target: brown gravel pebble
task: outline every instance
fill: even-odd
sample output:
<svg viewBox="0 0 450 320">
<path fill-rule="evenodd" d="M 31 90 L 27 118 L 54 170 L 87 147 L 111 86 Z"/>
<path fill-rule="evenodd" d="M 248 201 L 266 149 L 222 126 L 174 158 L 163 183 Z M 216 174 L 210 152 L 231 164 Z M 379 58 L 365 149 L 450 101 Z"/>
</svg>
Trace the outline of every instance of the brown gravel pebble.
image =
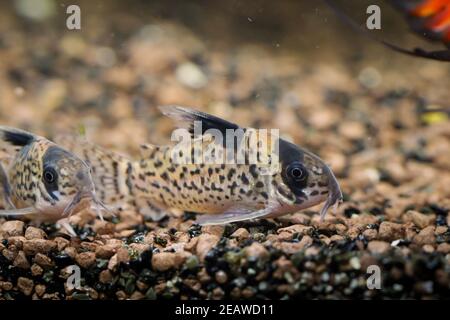
<svg viewBox="0 0 450 320">
<path fill-rule="evenodd" d="M 203 261 L 205 257 L 209 250 L 211 250 L 217 243 L 220 239 L 217 235 L 207 234 L 201 234 L 198 238 L 198 240 L 196 248 L 197 255 L 198 255 L 201 261 Z"/>
<path fill-rule="evenodd" d="M 25 232 L 25 237 L 27 240 L 36 239 L 46 239 L 47 237 L 46 233 L 41 229 L 34 227 L 31 226 L 27 228 Z"/>
<path fill-rule="evenodd" d="M 423 214 L 417 211 L 411 210 L 410 210 L 406 213 L 405 217 L 406 216 L 405 220 L 407 221 L 410 219 L 415 225 L 421 229 L 427 228 L 426 227 L 434 224 L 436 219 L 436 216 L 432 214 L 428 215 Z"/>
<path fill-rule="evenodd" d="M 110 270 L 106 269 L 108 270 L 103 270 L 100 272 L 99 279 L 100 282 L 106 284 L 111 282 L 113 278 L 113 276 Z"/>
<path fill-rule="evenodd" d="M 401 239 L 405 237 L 405 229 L 403 225 L 396 223 L 385 221 L 380 224 L 380 225 L 378 233 L 379 237 L 379 239 L 387 241 L 392 241 L 397 239 Z"/>
<path fill-rule="evenodd" d="M 42 275 L 44 270 L 43 269 L 42 267 L 37 264 L 33 264 L 31 267 L 31 272 L 33 276 L 38 276 Z"/>
<path fill-rule="evenodd" d="M 221 284 L 225 284 L 226 283 L 228 279 L 227 275 L 224 271 L 220 270 L 221 271 L 216 272 L 215 277 L 216 281 Z"/>
<path fill-rule="evenodd" d="M 23 236 L 24 234 L 23 230 L 25 225 L 23 221 L 20 221 L 14 220 L 12 221 L 7 221 L 3 223 L 0 227 L 0 236 L 7 238 L 11 236 Z"/>
<path fill-rule="evenodd" d="M 34 256 L 33 261 L 33 262 L 45 269 L 48 269 L 54 266 L 54 264 L 51 258 L 41 253 L 38 253 Z"/>
<path fill-rule="evenodd" d="M 83 253 L 79 253 L 75 258 L 76 261 L 79 266 L 86 269 L 95 264 L 96 258 L 95 253 L 91 252 L 81 252 Z"/>
<path fill-rule="evenodd" d="M 31 295 L 32 292 L 34 287 L 34 283 L 33 280 L 27 278 L 21 277 L 19 277 L 17 282 L 17 286 L 19 289 L 21 291 L 27 296 Z"/>
<path fill-rule="evenodd" d="M 51 240 L 39 239 L 31 239 L 33 240 L 28 240 L 24 242 L 23 247 L 23 249 L 27 255 L 34 255 L 38 253 L 42 253 L 46 254 L 53 250 L 54 250 L 58 247 L 57 246 L 55 242 Z"/>
<path fill-rule="evenodd" d="M 380 254 L 384 253 L 391 248 L 389 243 L 384 241 L 379 241 L 375 240 L 369 242 L 367 247 L 368 249 L 371 253 Z"/>
<path fill-rule="evenodd" d="M 35 289 L 36 294 L 40 297 L 42 297 L 44 294 L 46 290 L 46 286 L 42 284 L 37 284 L 34 289 Z"/>
<path fill-rule="evenodd" d="M 433 244 L 435 243 L 436 239 L 436 237 L 434 233 L 435 231 L 435 227 L 433 226 L 428 226 L 420 231 L 413 239 L 413 242 L 420 245 Z"/>
<path fill-rule="evenodd" d="M 104 244 L 106 245 L 98 246 L 95 251 L 95 255 L 99 258 L 104 259 L 108 259 L 112 257 L 116 252 L 116 247 L 110 244 Z"/>
<path fill-rule="evenodd" d="M 253 242 L 252 244 L 244 249 L 245 253 L 247 257 L 254 257 L 260 259 L 264 259 L 268 258 L 269 254 L 269 253 L 265 247 L 261 244 L 257 242 Z"/>
<path fill-rule="evenodd" d="M 243 228 L 240 228 L 231 234 L 230 238 L 235 238 L 239 240 L 240 241 L 244 240 L 249 238 L 250 234 L 247 229 Z"/>
<path fill-rule="evenodd" d="M 160 271 L 166 271 L 168 270 L 176 267 L 176 260 L 175 253 L 169 252 L 160 252 L 162 253 L 157 253 L 153 255 L 152 260 L 152 266 L 155 270 Z"/>
<path fill-rule="evenodd" d="M 14 260 L 13 265 L 19 268 L 24 269 L 28 269 L 30 268 L 30 264 L 24 252 L 23 251 L 19 251 L 15 259 Z"/>
</svg>

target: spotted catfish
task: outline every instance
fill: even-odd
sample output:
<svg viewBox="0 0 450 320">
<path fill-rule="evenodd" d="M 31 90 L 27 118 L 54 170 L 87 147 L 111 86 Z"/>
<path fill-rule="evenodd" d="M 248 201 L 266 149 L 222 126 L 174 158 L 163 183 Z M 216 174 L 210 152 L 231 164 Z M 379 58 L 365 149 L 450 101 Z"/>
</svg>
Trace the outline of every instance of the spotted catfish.
<svg viewBox="0 0 450 320">
<path fill-rule="evenodd" d="M 342 193 L 333 172 L 318 156 L 282 139 L 277 138 L 273 143 L 278 143 L 279 170 L 268 173 L 267 166 L 271 162 L 260 164 L 247 161 L 234 164 L 179 161 L 179 157 L 183 158 L 183 150 L 174 149 L 177 146 L 166 146 L 146 145 L 142 146 L 142 159 L 135 161 L 102 149 L 86 142 L 81 142 L 69 139 L 60 141 L 70 150 L 77 154 L 90 164 L 96 187 L 102 200 L 109 204 L 126 202 L 137 207 L 142 213 L 150 212 L 159 214 L 169 208 L 174 208 L 201 213 L 197 222 L 204 225 L 213 224 L 223 224 L 251 219 L 273 217 L 298 211 L 326 201 L 321 213 L 322 219 L 329 207 L 340 202 L 342 198 Z M 226 136 L 227 130 L 250 130 L 211 115 L 179 106 L 168 106 L 160 108 L 164 114 L 176 120 L 186 127 L 194 142 L 204 137 L 211 129 Z M 201 128 L 200 136 L 194 136 L 194 124 L 200 124 Z M 198 151 L 193 149 L 184 150 L 184 154 L 192 155 Z M 234 146 L 232 152 L 239 152 Z M 226 153 L 227 144 L 223 144 Z"/>
<path fill-rule="evenodd" d="M 7 171 L 0 164 L 0 182 L 3 192 L 5 203 L 9 208 L 0 211 L 0 216 L 23 216 L 37 222 L 54 222 L 59 221 L 62 226 L 73 235 L 75 234 L 66 217 L 75 212 L 88 202 L 84 200 L 92 200 L 98 209 L 102 208 L 106 209 L 101 202 L 97 200 L 94 186 L 88 165 L 75 155 L 45 138 L 14 128 L 0 126 L 0 140 L 8 144 L 19 148 Z M 102 212 L 98 211 L 100 217 Z"/>
</svg>

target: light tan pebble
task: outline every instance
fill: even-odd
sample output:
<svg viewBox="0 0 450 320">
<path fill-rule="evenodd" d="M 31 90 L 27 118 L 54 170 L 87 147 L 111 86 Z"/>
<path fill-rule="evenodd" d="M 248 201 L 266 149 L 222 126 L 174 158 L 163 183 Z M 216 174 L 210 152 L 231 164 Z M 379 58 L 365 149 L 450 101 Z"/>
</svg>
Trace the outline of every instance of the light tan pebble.
<svg viewBox="0 0 450 320">
<path fill-rule="evenodd" d="M 17 282 L 17 286 L 18 288 L 24 295 L 29 296 L 33 292 L 34 284 L 33 280 L 23 277 L 19 277 Z"/>
<path fill-rule="evenodd" d="M 112 279 L 113 281 L 113 276 L 111 272 L 112 271 L 105 269 L 107 270 L 102 270 L 99 275 L 99 281 L 104 284 L 111 283 Z"/>
<path fill-rule="evenodd" d="M 215 280 L 220 284 L 225 284 L 227 282 L 228 278 L 227 274 L 224 271 L 220 270 L 216 272 L 215 276 Z"/>
<path fill-rule="evenodd" d="M 291 234 L 295 234 L 296 233 L 300 235 L 304 235 L 311 234 L 313 227 L 309 226 L 306 226 L 298 224 L 297 225 L 293 225 L 288 227 L 278 229 L 277 232 L 279 234 L 286 232 Z"/>
<path fill-rule="evenodd" d="M 131 229 L 127 230 L 129 229 L 125 230 L 121 230 L 123 231 L 119 232 L 119 237 L 123 238 L 127 238 L 136 233 L 136 230 Z"/>
<path fill-rule="evenodd" d="M 27 259 L 25 254 L 23 251 L 19 251 L 17 255 L 14 260 L 13 265 L 16 267 L 23 269 L 28 269 L 30 268 L 30 264 Z"/>
<path fill-rule="evenodd" d="M 290 232 L 286 232 L 286 231 L 284 232 L 280 232 L 277 237 L 277 241 L 288 241 L 292 240 L 293 236 L 294 235 Z"/>
<path fill-rule="evenodd" d="M 116 248 L 117 249 L 121 248 L 123 245 L 122 241 L 119 239 L 108 239 L 105 244 L 108 245 L 110 245 Z"/>
<path fill-rule="evenodd" d="M 8 245 L 10 246 L 14 246 L 18 249 L 20 250 L 23 249 L 23 244 L 26 240 L 26 238 L 22 236 L 13 236 L 8 238 Z"/>
<path fill-rule="evenodd" d="M 42 284 L 37 284 L 35 287 L 35 291 L 38 297 L 42 297 L 44 294 L 46 290 L 46 286 Z"/>
<path fill-rule="evenodd" d="M 339 127 L 339 133 L 344 137 L 348 139 L 358 139 L 365 136 L 366 131 L 365 127 L 361 122 L 357 121 L 344 121 Z"/>
<path fill-rule="evenodd" d="M 435 235 L 441 235 L 448 231 L 448 227 L 446 226 L 437 226 L 435 231 Z"/>
<path fill-rule="evenodd" d="M 279 235 L 273 234 L 269 234 L 266 236 L 266 240 L 265 243 L 274 243 L 279 241 Z"/>
<path fill-rule="evenodd" d="M 76 255 L 75 260 L 79 266 L 86 269 L 90 267 L 95 264 L 96 258 L 95 253 L 91 252 L 83 252 Z"/>
<path fill-rule="evenodd" d="M 47 235 L 42 229 L 31 226 L 27 228 L 25 232 L 25 237 L 27 240 L 36 239 L 46 239 L 47 237 Z"/>
<path fill-rule="evenodd" d="M 157 253 L 153 254 L 152 259 L 152 266 L 156 271 L 160 271 L 163 272 L 176 267 L 175 258 L 175 254 L 171 252 L 159 252 L 161 253 Z"/>
<path fill-rule="evenodd" d="M 206 255 L 213 247 L 217 245 L 217 244 L 220 239 L 218 236 L 210 234 L 201 234 L 198 238 L 198 240 L 196 248 L 196 252 L 201 261 L 203 262 Z"/>
<path fill-rule="evenodd" d="M 225 227 L 221 225 L 211 225 L 207 226 L 203 226 L 202 229 L 201 227 L 202 233 L 211 234 L 216 236 L 220 238 L 223 234 L 225 229 Z"/>
<path fill-rule="evenodd" d="M 413 239 L 413 242 L 420 245 L 431 244 L 435 244 L 436 240 L 436 237 L 434 233 L 435 231 L 435 227 L 433 226 L 428 226 L 420 231 L 419 234 L 415 235 Z"/>
<path fill-rule="evenodd" d="M 414 210 L 409 210 L 406 214 L 404 220 L 407 221 L 411 219 L 414 224 L 421 229 L 434 224 L 436 220 L 436 215 L 434 214 L 429 214 L 427 215 Z"/>
<path fill-rule="evenodd" d="M 36 264 L 33 264 L 31 267 L 31 272 L 33 276 L 38 276 L 42 275 L 44 270 L 43 269 L 43 268 Z"/>
<path fill-rule="evenodd" d="M 300 242 L 282 242 L 276 245 L 273 246 L 281 250 L 287 254 L 293 254 L 304 249 L 308 247 L 313 244 L 313 240 L 312 238 L 308 236 L 304 236 Z"/>
<path fill-rule="evenodd" d="M 96 219 L 92 227 L 93 231 L 100 235 L 110 234 L 114 233 L 115 227 L 116 226 L 112 223 L 105 220 L 103 221 Z"/>
<path fill-rule="evenodd" d="M 9 291 L 13 289 L 13 284 L 11 282 L 7 281 L 0 281 L 0 287 L 2 290 Z"/>
<path fill-rule="evenodd" d="M 245 240 L 249 238 L 250 234 L 247 229 L 243 228 L 239 228 L 229 237 L 234 238 L 235 238 L 240 241 Z"/>
<path fill-rule="evenodd" d="M 112 256 L 109 261 L 108 265 L 108 269 L 111 270 L 115 270 L 117 266 L 121 263 L 127 263 L 130 259 L 129 251 L 125 248 L 120 248 L 116 251 L 118 252 Z"/>
<path fill-rule="evenodd" d="M 3 223 L 0 227 L 0 235 L 7 239 L 8 237 L 13 236 L 22 236 L 24 235 L 24 231 L 23 231 L 25 223 L 22 221 L 16 220 L 12 220 L 14 221 L 7 221 Z"/>
<path fill-rule="evenodd" d="M 450 243 L 448 243 L 444 242 L 444 243 L 439 244 L 437 247 L 436 251 L 439 252 L 446 254 L 450 253 Z"/>
<path fill-rule="evenodd" d="M 18 253 L 16 250 L 4 249 L 3 251 L 2 249 L 2 254 L 6 259 L 10 261 L 14 261 Z"/>
<path fill-rule="evenodd" d="M 97 247 L 95 253 L 96 257 L 100 258 L 101 259 L 108 259 L 112 257 L 116 252 L 117 250 L 115 246 L 106 244 L 105 245 L 101 245 Z"/>
<path fill-rule="evenodd" d="M 377 254 L 381 254 L 386 252 L 390 249 L 390 245 L 388 242 L 375 240 L 369 242 L 367 248 L 371 253 Z"/>
<path fill-rule="evenodd" d="M 82 243 L 81 241 L 80 248 L 83 249 L 79 251 L 90 251 L 95 252 L 97 247 L 100 245 L 94 242 L 90 242 L 84 241 Z"/>
<path fill-rule="evenodd" d="M 346 233 L 346 234 L 349 238 L 353 240 L 357 238 L 362 231 L 363 227 L 353 226 L 351 227 L 350 227 Z"/>
<path fill-rule="evenodd" d="M 292 225 L 296 225 L 298 224 L 302 225 L 306 225 L 310 224 L 311 220 L 311 217 L 303 213 L 294 213 L 294 214 L 282 216 L 276 219 L 282 223 L 284 223 Z"/>
<path fill-rule="evenodd" d="M 335 228 L 338 235 L 344 235 L 348 228 L 343 224 L 336 224 Z"/>
<path fill-rule="evenodd" d="M 123 300 L 127 299 L 127 294 L 122 290 L 120 290 L 116 292 L 116 296 L 118 300 Z"/>
<path fill-rule="evenodd" d="M 422 248 L 424 252 L 430 253 L 434 252 L 435 249 L 434 248 L 431 244 L 424 244 Z"/>
<path fill-rule="evenodd" d="M 378 218 L 375 216 L 370 214 L 364 213 L 360 214 L 357 214 L 352 216 L 350 220 L 351 224 L 362 228 L 366 227 L 367 225 L 374 224 L 378 222 Z"/>
<path fill-rule="evenodd" d="M 368 229 L 363 232 L 364 237 L 369 241 L 374 240 L 377 238 L 378 234 L 377 230 L 373 229 Z"/>
<path fill-rule="evenodd" d="M 65 253 L 70 257 L 73 259 L 75 259 L 76 255 L 77 255 L 77 251 L 75 247 L 67 247 L 64 249 L 64 253 Z"/>
<path fill-rule="evenodd" d="M 33 261 L 33 262 L 45 269 L 48 269 L 54 266 L 54 264 L 51 258 L 41 253 L 38 253 L 34 256 Z"/>
<path fill-rule="evenodd" d="M 57 250 L 59 251 L 63 251 L 70 243 L 70 241 L 64 238 L 60 237 L 57 237 L 53 240 L 56 242 L 57 246 Z"/>
<path fill-rule="evenodd" d="M 330 241 L 332 242 L 336 242 L 341 241 L 345 239 L 343 236 L 339 235 L 333 235 L 330 237 Z"/>
<path fill-rule="evenodd" d="M 389 241 L 393 241 L 399 239 L 403 239 L 405 236 L 405 229 L 403 225 L 401 224 L 385 221 L 384 221 L 380 224 L 378 234 L 380 239 L 382 240 Z"/>
<path fill-rule="evenodd" d="M 55 242 L 51 240 L 39 239 L 32 239 L 24 242 L 23 247 L 24 252 L 28 255 L 34 255 L 37 253 L 42 253 L 46 254 L 53 250 L 54 250 L 58 247 L 57 246 Z"/>
<path fill-rule="evenodd" d="M 328 237 L 324 235 L 319 235 L 319 238 L 322 243 L 326 245 L 329 245 L 331 242 L 329 238 L 330 237 Z"/>
<path fill-rule="evenodd" d="M 212 295 L 212 299 L 215 300 L 219 300 L 223 299 L 223 298 L 225 294 L 225 293 L 222 288 L 218 287 L 217 286 L 214 290 L 213 288 Z"/>
<path fill-rule="evenodd" d="M 245 255 L 248 257 L 253 257 L 259 259 L 265 259 L 269 258 L 269 253 L 267 249 L 261 244 L 257 242 L 253 242 L 250 246 L 244 248 Z"/>
<path fill-rule="evenodd" d="M 396 207 L 390 207 L 385 209 L 386 219 L 390 221 L 398 221 L 402 216 L 403 215 L 403 211 Z"/>
</svg>

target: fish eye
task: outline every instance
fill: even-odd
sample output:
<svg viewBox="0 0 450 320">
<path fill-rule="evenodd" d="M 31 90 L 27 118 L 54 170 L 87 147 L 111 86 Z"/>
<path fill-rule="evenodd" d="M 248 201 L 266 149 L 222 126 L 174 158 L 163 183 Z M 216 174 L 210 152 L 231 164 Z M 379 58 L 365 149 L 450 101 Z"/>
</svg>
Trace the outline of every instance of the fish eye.
<svg viewBox="0 0 450 320">
<path fill-rule="evenodd" d="M 308 174 L 306 169 L 302 164 L 298 163 L 290 165 L 287 169 L 288 175 L 294 180 L 300 182 L 300 181 L 304 181 L 307 178 Z"/>
<path fill-rule="evenodd" d="M 44 169 L 43 177 L 45 182 L 49 184 L 53 184 L 56 180 L 57 175 L 55 170 L 52 168 L 48 168 Z"/>
</svg>

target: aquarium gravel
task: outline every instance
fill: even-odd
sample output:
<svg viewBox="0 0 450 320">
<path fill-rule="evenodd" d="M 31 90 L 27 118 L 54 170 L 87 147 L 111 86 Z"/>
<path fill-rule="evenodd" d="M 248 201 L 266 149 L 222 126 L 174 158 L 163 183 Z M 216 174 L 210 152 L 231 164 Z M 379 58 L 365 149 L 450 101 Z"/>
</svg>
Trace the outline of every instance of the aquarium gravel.
<svg viewBox="0 0 450 320">
<path fill-rule="evenodd" d="M 450 98 L 448 86 L 438 84 L 449 80 L 450 65 L 398 56 L 374 45 L 360 51 L 337 55 L 332 51 L 341 44 L 325 34 L 319 41 L 310 34 L 311 47 L 302 52 L 287 44 L 296 37 L 281 39 L 280 43 L 255 39 L 248 41 L 248 33 L 238 40 L 214 38 L 205 22 L 190 28 L 170 18 L 150 19 L 144 15 L 121 12 L 118 4 L 102 12 L 93 6 L 82 33 L 58 28 L 59 21 L 50 21 L 41 28 L 32 28 L 36 22 L 11 19 L 11 7 L 0 4 L 0 122 L 38 133 L 49 138 L 63 132 L 82 132 L 90 140 L 108 149 L 137 157 L 140 143 L 168 144 L 175 124 L 158 112 L 156 106 L 170 104 L 190 106 L 250 127 L 280 129 L 283 138 L 297 143 L 317 154 L 329 164 L 340 183 L 345 201 L 321 221 L 318 214 L 320 206 L 278 218 L 204 227 L 195 224 L 196 213 L 173 210 L 164 220 L 155 222 L 133 211 L 123 211 L 102 221 L 95 212 L 87 209 L 69 218 L 78 237 L 71 237 L 54 225 L 0 218 L 0 299 L 88 300 L 107 299 L 344 299 L 423 299 L 450 298 L 450 136 L 449 113 L 441 109 Z M 379 266 L 382 287 L 369 289 L 370 266 Z M 80 268 L 80 286 L 70 286 L 74 268 Z M 218 28 L 230 35 L 233 28 L 219 20 Z M 9 154 L 0 152 L 1 159 L 8 159 Z M 353 41 L 349 35 L 345 46 Z M 112 19 L 101 19 L 107 13 Z"/>
</svg>

